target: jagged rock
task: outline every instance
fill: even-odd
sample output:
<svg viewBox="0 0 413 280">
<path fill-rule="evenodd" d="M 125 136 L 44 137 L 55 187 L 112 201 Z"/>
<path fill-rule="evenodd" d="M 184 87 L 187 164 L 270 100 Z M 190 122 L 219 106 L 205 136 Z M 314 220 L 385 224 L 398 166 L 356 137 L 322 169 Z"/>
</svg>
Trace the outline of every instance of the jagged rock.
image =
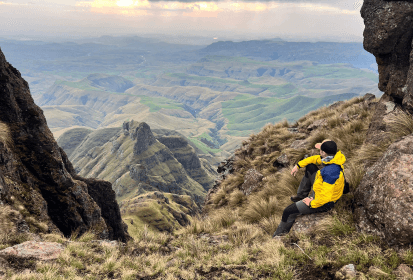
<svg viewBox="0 0 413 280">
<path fill-rule="evenodd" d="M 112 193 L 106 193 L 107 188 L 93 179 L 85 179 L 77 176 L 70 164 L 65 153 L 60 149 L 48 127 L 42 111 L 34 102 L 27 83 L 21 76 L 20 72 L 10 65 L 0 50 L 0 123 L 6 127 L 7 141 L 0 143 L 0 173 L 3 177 L 4 181 L 1 199 L 11 203 L 11 197 L 15 197 L 37 221 L 47 224 L 48 231 L 62 232 L 66 236 L 70 236 L 73 230 L 79 230 L 80 234 L 93 227 L 97 230 L 100 238 L 120 239 L 126 241 L 128 235 L 121 223 L 120 212 L 116 219 L 105 219 L 102 210 L 104 204 L 115 210 L 118 206 L 115 200 L 111 198 Z M 106 196 L 107 202 L 101 205 L 91 196 L 94 191 Z M 118 227 L 119 230 L 110 231 Z"/>
<path fill-rule="evenodd" d="M 60 253 L 64 250 L 64 246 L 62 244 L 54 242 L 46 242 L 26 241 L 26 242 L 16 245 L 12 247 L 9 247 L 0 251 L 0 256 L 7 259 L 8 258 L 14 256 L 21 258 L 32 258 L 40 260 L 50 260 L 57 259 Z"/>
<path fill-rule="evenodd" d="M 130 134 L 129 129 L 129 122 L 127 121 L 125 121 L 122 126 L 124 135 L 127 136 Z"/>
<path fill-rule="evenodd" d="M 391 145 L 380 159 L 372 166 L 368 168 L 359 186 L 355 192 L 356 209 L 354 215 L 359 229 L 365 232 L 375 234 L 383 238 L 390 244 L 407 244 L 413 242 L 413 152 L 413 135 L 404 137 Z"/>
<path fill-rule="evenodd" d="M 148 180 L 147 171 L 145 166 L 140 164 L 133 164 L 135 165 L 130 165 L 129 169 L 130 171 L 130 177 L 138 182 L 147 182 Z"/>
<path fill-rule="evenodd" d="M 307 128 L 307 130 L 311 131 L 315 129 L 317 129 L 321 127 L 327 126 L 327 120 L 325 119 L 322 119 L 315 121 L 310 125 Z"/>
<path fill-rule="evenodd" d="M 150 128 L 146 123 L 142 122 L 138 126 L 134 132 L 132 138 L 134 141 L 136 138 L 136 142 L 134 146 L 134 155 L 138 155 L 145 151 L 152 145 L 157 142 Z"/>
<path fill-rule="evenodd" d="M 355 264 L 349 264 L 344 266 L 341 269 L 335 273 L 335 279 L 343 280 L 346 279 L 352 280 L 350 279 L 355 279 L 357 275 L 356 269 L 354 265 Z"/>
<path fill-rule="evenodd" d="M 368 93 L 367 93 L 363 96 L 364 102 L 369 103 L 370 103 L 376 98 L 374 94 Z"/>
<path fill-rule="evenodd" d="M 393 272 L 398 278 L 398 279 L 402 280 L 406 280 L 411 279 L 412 274 L 413 276 L 413 271 L 408 265 L 404 264 L 400 264 L 397 269 Z"/>
<path fill-rule="evenodd" d="M 233 174 L 234 170 L 233 164 L 235 160 L 235 156 L 231 156 L 231 157 L 225 160 L 220 163 L 217 169 L 218 174 L 217 178 L 214 183 L 213 187 L 209 189 L 205 197 L 204 204 L 202 208 L 203 210 L 206 209 L 206 206 L 211 203 L 211 199 L 213 194 L 214 194 L 219 190 L 221 183 L 226 177 L 229 174 Z"/>
<path fill-rule="evenodd" d="M 290 148 L 295 149 L 303 149 L 307 147 L 308 143 L 306 140 L 296 140 L 291 144 Z"/>
<path fill-rule="evenodd" d="M 316 213 L 308 215 L 299 215 L 296 219 L 292 229 L 293 230 L 297 232 L 304 233 L 309 233 L 314 231 L 318 229 L 318 224 L 324 220 L 329 214 L 328 212 L 324 212 L 320 213 Z"/>
<path fill-rule="evenodd" d="M 264 176 L 255 169 L 249 169 L 246 173 L 244 177 L 244 183 L 241 185 L 240 190 L 242 190 L 244 194 L 248 196 L 252 192 L 263 185 L 261 183 Z"/>
<path fill-rule="evenodd" d="M 409 1 L 395 1 L 373 0 L 368 0 L 363 3 L 361 11 L 365 26 L 364 35 L 364 48 L 375 56 L 378 64 L 379 78 L 379 89 L 387 95 L 399 100 L 398 102 L 403 108 L 413 112 L 412 94 L 413 78 L 410 68 L 411 59 L 413 28 L 413 3 Z"/>
<path fill-rule="evenodd" d="M 289 164 L 289 159 L 287 155 L 286 154 L 282 154 L 281 156 L 276 159 L 273 163 L 273 166 L 279 168 L 284 168 L 288 166 Z"/>
<path fill-rule="evenodd" d="M 207 192 L 213 185 L 213 178 L 210 177 L 205 169 L 202 164 L 194 149 L 184 137 L 175 135 L 171 135 L 169 136 L 156 136 L 156 138 L 159 142 L 163 144 L 172 152 L 174 157 L 180 162 L 185 169 L 188 175 L 193 179 L 202 185 Z"/>
<path fill-rule="evenodd" d="M 386 109 L 391 109 L 385 103 L 390 101 L 396 104 L 401 110 L 413 113 L 413 71 L 411 67 L 411 63 L 413 58 L 412 54 L 413 18 L 413 3 L 410 1 L 365 0 L 361 12 L 365 24 L 364 37 L 364 48 L 375 56 L 378 65 L 379 77 L 379 89 L 384 92 L 376 108 L 371 124 L 367 133 L 366 143 L 378 143 L 386 138 L 387 127 L 384 117 Z"/>
</svg>

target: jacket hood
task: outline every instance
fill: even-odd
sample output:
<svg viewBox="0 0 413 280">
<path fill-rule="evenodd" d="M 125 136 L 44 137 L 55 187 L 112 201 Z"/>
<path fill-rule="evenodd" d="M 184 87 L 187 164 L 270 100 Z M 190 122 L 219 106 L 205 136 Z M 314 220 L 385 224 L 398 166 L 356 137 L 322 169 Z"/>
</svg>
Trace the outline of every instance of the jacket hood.
<svg viewBox="0 0 413 280">
<path fill-rule="evenodd" d="M 333 159 L 328 162 L 325 163 L 326 165 L 331 164 L 336 164 L 341 166 L 341 168 L 344 163 L 345 163 L 346 159 L 344 155 L 342 154 L 340 150 L 336 153 L 336 154 Z"/>
</svg>

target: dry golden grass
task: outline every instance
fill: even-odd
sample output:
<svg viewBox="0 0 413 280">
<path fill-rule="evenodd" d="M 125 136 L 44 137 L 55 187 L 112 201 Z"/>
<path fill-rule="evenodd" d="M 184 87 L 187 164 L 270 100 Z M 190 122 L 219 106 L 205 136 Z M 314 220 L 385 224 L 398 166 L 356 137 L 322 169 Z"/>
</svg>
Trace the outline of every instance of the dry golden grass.
<svg viewBox="0 0 413 280">
<path fill-rule="evenodd" d="M 11 136 L 9 127 L 4 123 L 2 122 L 0 122 L 0 142 L 2 142 L 6 147 L 10 147 L 13 143 Z"/>
<path fill-rule="evenodd" d="M 413 133 L 413 118 L 411 114 L 407 112 L 404 112 L 400 111 L 399 113 L 390 117 L 388 125 L 390 126 L 390 135 L 393 140 L 393 141 L 402 137 L 405 136 L 409 135 Z"/>
<path fill-rule="evenodd" d="M 284 208 L 282 206 L 279 202 L 276 196 L 272 196 L 267 198 L 260 197 L 255 195 L 249 198 L 249 203 L 246 205 L 241 214 L 245 221 L 252 223 L 256 223 L 260 222 L 264 218 L 268 218 L 275 214 L 279 215 L 283 213 Z"/>
</svg>

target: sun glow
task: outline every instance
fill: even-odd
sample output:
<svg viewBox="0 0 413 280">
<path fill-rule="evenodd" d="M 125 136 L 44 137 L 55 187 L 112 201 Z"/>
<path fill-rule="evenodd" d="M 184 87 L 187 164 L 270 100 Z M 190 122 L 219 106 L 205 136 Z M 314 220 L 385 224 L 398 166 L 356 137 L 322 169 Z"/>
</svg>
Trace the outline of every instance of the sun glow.
<svg viewBox="0 0 413 280">
<path fill-rule="evenodd" d="M 117 3 L 118 6 L 121 7 L 127 7 L 132 6 L 134 5 L 134 1 L 132 0 L 118 0 Z"/>
</svg>

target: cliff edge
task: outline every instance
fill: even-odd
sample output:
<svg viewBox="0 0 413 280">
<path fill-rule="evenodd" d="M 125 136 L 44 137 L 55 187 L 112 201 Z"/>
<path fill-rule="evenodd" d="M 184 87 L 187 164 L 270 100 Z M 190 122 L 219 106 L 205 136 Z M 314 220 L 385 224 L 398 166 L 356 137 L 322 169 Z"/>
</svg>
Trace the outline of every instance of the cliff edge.
<svg viewBox="0 0 413 280">
<path fill-rule="evenodd" d="M 102 238 L 126 241 L 129 237 L 126 225 L 122 222 L 118 205 L 110 183 L 101 180 L 91 179 L 85 179 L 76 175 L 65 153 L 57 144 L 47 125 L 43 112 L 34 102 L 30 92 L 28 84 L 21 76 L 20 72 L 7 62 L 0 49 L 0 180 L 1 204 L 5 203 L 12 205 L 18 209 L 28 221 L 37 221 L 29 225 L 33 231 L 39 231 L 60 232 L 69 237 L 75 231 L 81 234 L 88 230 L 93 230 Z M 38 227 L 40 223 L 48 226 Z"/>
</svg>

